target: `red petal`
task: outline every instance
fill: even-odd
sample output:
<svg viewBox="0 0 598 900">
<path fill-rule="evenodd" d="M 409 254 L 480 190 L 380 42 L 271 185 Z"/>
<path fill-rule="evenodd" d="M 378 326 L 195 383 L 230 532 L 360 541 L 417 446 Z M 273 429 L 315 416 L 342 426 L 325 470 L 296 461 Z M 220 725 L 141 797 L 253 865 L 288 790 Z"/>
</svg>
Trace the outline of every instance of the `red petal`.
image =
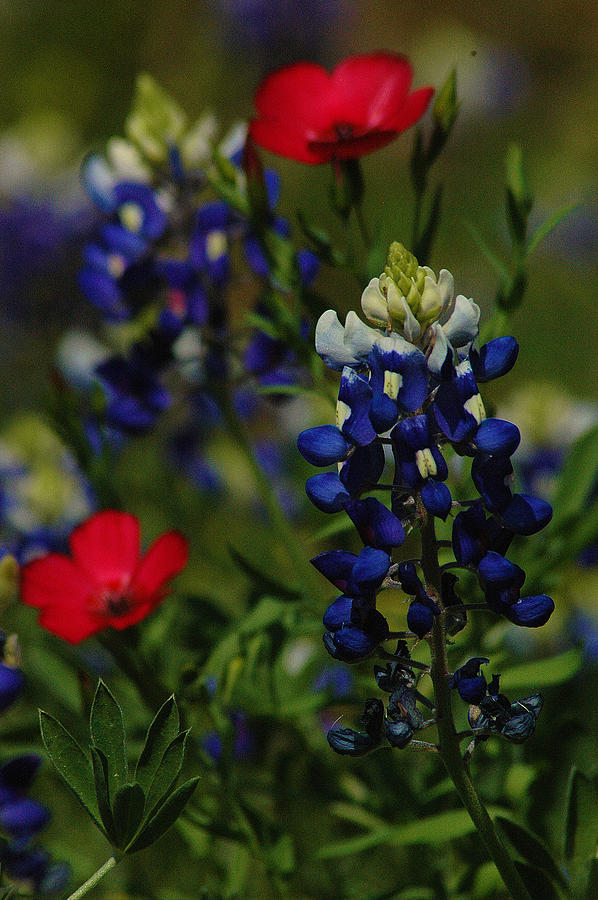
<svg viewBox="0 0 598 900">
<path fill-rule="evenodd" d="M 412 69 L 408 59 L 398 54 L 379 52 L 350 57 L 339 64 L 332 73 L 334 106 L 334 120 L 372 129 L 386 124 L 389 117 L 395 114 L 405 101 L 412 81 Z"/>
<path fill-rule="evenodd" d="M 95 633 L 105 628 L 108 622 L 95 616 L 86 615 L 84 610 L 77 611 L 56 606 L 51 606 L 41 612 L 39 618 L 39 624 L 47 630 L 59 637 L 71 643 L 76 644 Z"/>
<path fill-rule="evenodd" d="M 385 126 L 398 132 L 402 132 L 418 121 L 425 112 L 434 93 L 434 88 L 430 87 L 426 87 L 418 90 L 409 95 L 409 96 L 403 105 L 391 119 L 384 123 Z"/>
<path fill-rule="evenodd" d="M 397 137 L 397 131 L 374 131 L 361 137 L 335 142 L 321 142 L 315 141 L 309 143 L 309 148 L 320 157 L 320 162 L 327 162 L 334 158 L 338 160 L 357 159 L 374 151 L 389 143 Z"/>
<path fill-rule="evenodd" d="M 130 594 L 135 605 L 148 603 L 152 606 L 161 599 L 162 588 L 185 566 L 188 558 L 188 541 L 179 531 L 169 531 L 155 540 L 141 560 L 131 582 Z"/>
<path fill-rule="evenodd" d="M 69 541 L 73 557 L 79 567 L 87 571 L 96 585 L 118 590 L 127 586 L 138 564 L 140 555 L 140 546 L 139 523 L 136 517 L 129 513 L 109 510 L 97 513 L 73 531 Z"/>
<path fill-rule="evenodd" d="M 283 128 L 285 122 L 294 125 L 305 123 L 316 129 L 327 126 L 330 122 L 329 107 L 329 99 L 331 91 L 331 76 L 321 65 L 303 62 L 286 66 L 271 73 L 262 82 L 255 96 L 255 105 L 261 118 L 278 120 Z"/>
<path fill-rule="evenodd" d="M 310 164 L 315 164 L 327 161 L 330 157 L 324 157 L 319 153 L 309 147 L 305 132 L 291 129 L 287 123 L 271 120 L 266 121 L 258 120 L 253 120 L 250 125 L 250 137 L 256 144 L 283 157 Z"/>
<path fill-rule="evenodd" d="M 71 559 L 61 554 L 51 553 L 27 563 L 21 570 L 21 600 L 25 604 L 41 608 L 54 605 L 67 609 L 85 608 L 93 589 L 88 577 Z"/>
</svg>

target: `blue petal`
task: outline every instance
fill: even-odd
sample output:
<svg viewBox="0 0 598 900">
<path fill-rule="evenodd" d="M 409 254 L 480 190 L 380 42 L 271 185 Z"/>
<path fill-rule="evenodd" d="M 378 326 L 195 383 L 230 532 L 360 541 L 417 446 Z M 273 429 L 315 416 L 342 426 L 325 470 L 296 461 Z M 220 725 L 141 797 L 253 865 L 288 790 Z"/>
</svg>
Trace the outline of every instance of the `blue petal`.
<svg viewBox="0 0 598 900">
<path fill-rule="evenodd" d="M 328 513 L 337 512 L 343 509 L 346 503 L 350 500 L 350 496 L 336 473 L 323 473 L 312 476 L 306 481 L 306 492 L 308 497 L 315 506 L 322 511 Z"/>
<path fill-rule="evenodd" d="M 474 438 L 474 443 L 479 451 L 490 454 L 511 456 L 517 448 L 520 442 L 520 432 L 516 425 L 507 421 L 495 418 L 488 418 L 480 423 Z"/>
<path fill-rule="evenodd" d="M 406 563 L 404 562 L 399 564 L 397 576 L 402 588 L 405 593 L 412 595 L 416 595 L 423 591 L 423 585 L 417 574 L 414 563 Z"/>
<path fill-rule="evenodd" d="M 310 560 L 313 566 L 333 584 L 341 590 L 345 591 L 350 580 L 353 567 L 358 558 L 356 554 L 343 550 L 334 550 L 321 553 Z"/>
<path fill-rule="evenodd" d="M 469 356 L 476 380 L 483 383 L 490 381 L 507 373 L 514 365 L 518 356 L 519 346 L 515 338 L 508 336 L 504 336 L 492 340 L 482 346 L 479 351 L 471 350 Z"/>
<path fill-rule="evenodd" d="M 372 389 L 367 381 L 351 368 L 345 367 L 342 372 L 339 390 L 338 400 L 349 408 L 350 413 L 343 422 L 339 424 L 344 435 L 349 438 L 352 442 L 363 446 L 371 443 L 377 436 L 370 420 L 369 413 L 372 394 Z"/>
<path fill-rule="evenodd" d="M 529 535 L 536 533 L 547 525 L 552 517 L 552 507 L 542 499 L 524 494 L 515 494 L 501 513 L 502 522 L 516 534 Z"/>
<path fill-rule="evenodd" d="M 323 617 L 323 625 L 330 631 L 336 631 L 345 625 L 352 623 L 354 598 L 346 595 L 341 595 L 328 607 Z"/>
<path fill-rule="evenodd" d="M 449 513 L 452 507 L 452 498 L 449 488 L 443 483 L 430 478 L 425 485 L 421 488 L 421 495 L 422 501 L 427 511 L 431 514 L 445 520 Z"/>
<path fill-rule="evenodd" d="M 161 236 L 167 224 L 167 217 L 156 201 L 154 194 L 150 187 L 142 183 L 125 181 L 117 183 L 114 188 L 117 207 L 130 203 L 138 205 L 143 212 L 143 219 L 140 229 L 140 233 L 151 240 L 156 240 Z"/>
<path fill-rule="evenodd" d="M 407 624 L 409 629 L 420 638 L 423 637 L 431 631 L 434 623 L 434 611 L 427 605 L 416 599 L 410 604 L 407 615 Z"/>
<path fill-rule="evenodd" d="M 298 252 L 296 257 L 302 283 L 305 286 L 310 286 L 317 276 L 320 266 L 320 262 L 317 256 L 310 250 L 305 249 Z"/>
<path fill-rule="evenodd" d="M 366 733 L 359 732 L 349 728 L 335 728 L 329 730 L 327 734 L 327 740 L 331 748 L 336 752 L 342 755 L 347 755 L 356 757 L 364 755 L 377 747 L 380 743 L 379 739 L 371 736 Z"/>
<path fill-rule="evenodd" d="M 471 471 L 472 480 L 490 512 L 502 512 L 512 499 L 512 493 L 507 483 L 513 474 L 513 468 L 508 456 L 491 456 L 484 454 L 477 454 L 474 458 Z"/>
<path fill-rule="evenodd" d="M 365 446 L 356 446 L 345 462 L 341 465 L 339 474 L 341 480 L 351 495 L 355 495 L 372 488 L 376 485 L 385 468 L 385 456 L 383 446 L 376 440 Z"/>
<path fill-rule="evenodd" d="M 23 689 L 24 683 L 24 677 L 20 670 L 0 663 L 0 712 L 8 708 L 17 698 Z"/>
<path fill-rule="evenodd" d="M 547 622 L 555 608 L 553 600 L 547 595 L 532 596 L 520 598 L 517 602 L 510 606 L 508 612 L 505 613 L 511 622 L 518 625 L 526 627 L 539 627 L 543 625 Z"/>
<path fill-rule="evenodd" d="M 500 589 L 513 586 L 520 588 L 523 584 L 525 580 L 525 572 L 518 566 L 494 551 L 489 551 L 479 563 L 478 572 L 481 583 L 494 589 Z"/>
<path fill-rule="evenodd" d="M 414 734 L 414 730 L 406 720 L 402 719 L 393 720 L 387 719 L 385 723 L 385 735 L 392 747 L 396 747 L 400 749 L 404 748 L 411 740 Z"/>
<path fill-rule="evenodd" d="M 48 823 L 50 816 L 48 809 L 33 799 L 26 797 L 20 797 L 11 802 L 3 804 L 0 808 L 0 825 L 12 835 L 31 835 L 38 831 Z"/>
<path fill-rule="evenodd" d="M 535 729 L 536 720 L 532 713 L 525 710 L 514 716 L 500 728 L 500 733 L 508 740 L 514 743 L 522 743 L 526 740 L 531 737 Z"/>
<path fill-rule="evenodd" d="M 308 462 L 316 466 L 327 466 L 340 461 L 346 457 L 351 445 L 337 428 L 332 425 L 322 425 L 305 430 L 298 436 L 297 443 L 298 450 Z"/>
<path fill-rule="evenodd" d="M 352 624 L 342 626 L 337 632 L 328 632 L 323 635 L 324 644 L 329 653 L 335 658 L 348 663 L 358 662 L 370 656 L 377 647 L 380 642 L 375 636 Z"/>
<path fill-rule="evenodd" d="M 354 523 L 364 543 L 382 549 L 400 546 L 404 542 L 405 532 L 401 522 L 391 511 L 375 498 L 368 497 L 362 500 L 352 501 L 345 504 L 346 512 Z"/>
<path fill-rule="evenodd" d="M 79 272 L 78 277 L 79 287 L 90 302 L 103 312 L 110 321 L 119 322 L 130 318 L 131 314 L 129 309 L 123 300 L 121 291 L 114 278 L 104 273 L 91 268 L 85 268 Z"/>
<path fill-rule="evenodd" d="M 464 402 L 455 382 L 442 382 L 437 391 L 433 405 L 433 412 L 437 425 L 446 437 L 452 442 L 459 443 L 470 439 L 478 426 L 476 418 L 464 408 Z"/>
<path fill-rule="evenodd" d="M 355 563 L 352 574 L 352 580 L 362 592 L 372 591 L 379 586 L 386 576 L 391 563 L 390 557 L 386 551 L 367 546 L 361 551 Z"/>
</svg>

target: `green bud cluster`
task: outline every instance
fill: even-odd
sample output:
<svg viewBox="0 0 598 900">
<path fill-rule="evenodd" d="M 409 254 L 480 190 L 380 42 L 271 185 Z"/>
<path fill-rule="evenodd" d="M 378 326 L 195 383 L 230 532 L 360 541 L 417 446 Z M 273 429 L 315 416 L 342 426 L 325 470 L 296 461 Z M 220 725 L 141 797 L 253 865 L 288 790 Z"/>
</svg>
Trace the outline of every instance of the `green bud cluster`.
<svg viewBox="0 0 598 900">
<path fill-rule="evenodd" d="M 408 310 L 401 304 L 397 304 L 395 290 L 399 297 L 404 298 L 408 307 L 423 329 L 437 319 L 442 305 L 437 291 L 426 284 L 426 277 L 432 275 L 431 270 L 420 266 L 416 257 L 400 243 L 395 241 L 390 246 L 384 271 L 379 280 L 380 290 L 387 300 L 389 307 L 391 330 L 402 332 Z"/>
</svg>

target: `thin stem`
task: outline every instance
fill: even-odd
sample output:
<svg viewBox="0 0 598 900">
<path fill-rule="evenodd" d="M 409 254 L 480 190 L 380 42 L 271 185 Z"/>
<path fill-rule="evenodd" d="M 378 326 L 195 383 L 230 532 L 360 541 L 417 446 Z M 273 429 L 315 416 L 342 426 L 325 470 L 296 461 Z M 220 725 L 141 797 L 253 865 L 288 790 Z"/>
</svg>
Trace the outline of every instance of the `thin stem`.
<svg viewBox="0 0 598 900">
<path fill-rule="evenodd" d="M 113 868 L 117 865 L 120 860 L 120 858 L 115 855 L 113 855 L 88 879 L 66 899 L 69 900 L 78 900 L 86 894 L 90 890 Z"/>
<path fill-rule="evenodd" d="M 463 759 L 453 717 L 449 679 L 444 611 L 435 618 L 430 641 L 431 651 L 431 673 L 434 689 L 440 756 L 461 800 L 478 831 L 505 884 L 514 900 L 532 900 L 489 815 L 475 788 Z M 436 546 L 433 516 L 429 516 L 422 530 L 422 566 L 427 592 L 440 598 L 441 573 Z"/>
<path fill-rule="evenodd" d="M 371 238 L 365 217 L 363 211 L 362 205 L 357 203 L 354 207 L 356 218 L 362 239 L 365 248 L 369 250 L 371 246 Z"/>
</svg>

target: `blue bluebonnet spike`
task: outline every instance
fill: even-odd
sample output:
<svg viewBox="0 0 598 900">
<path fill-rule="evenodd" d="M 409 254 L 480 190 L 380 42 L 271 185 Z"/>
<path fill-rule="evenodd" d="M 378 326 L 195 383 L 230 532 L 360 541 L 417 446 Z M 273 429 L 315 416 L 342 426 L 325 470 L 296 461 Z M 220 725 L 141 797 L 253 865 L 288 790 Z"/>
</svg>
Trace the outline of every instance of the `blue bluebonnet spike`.
<svg viewBox="0 0 598 900">
<path fill-rule="evenodd" d="M 486 694 L 487 685 L 486 678 L 480 670 L 480 665 L 489 663 L 489 659 L 476 657 L 470 659 L 462 666 L 455 670 L 449 682 L 450 687 L 457 690 L 461 698 L 466 702 L 473 704 L 478 704 Z"/>
<path fill-rule="evenodd" d="M 406 720 L 401 718 L 387 719 L 385 723 L 385 736 L 392 747 L 401 749 L 407 746 L 414 736 L 414 730 Z"/>
<path fill-rule="evenodd" d="M 485 418 L 485 413 L 476 382 L 469 362 L 466 358 L 454 369 L 454 377 L 450 380 L 442 381 L 437 390 L 432 408 L 437 425 L 444 435 L 452 442 L 461 443 L 471 439 L 481 421 Z"/>
<path fill-rule="evenodd" d="M 511 605 L 505 614 L 509 620 L 518 625 L 525 627 L 539 627 L 543 625 L 547 622 L 555 608 L 553 600 L 548 595 L 538 595 L 521 598 Z"/>
<path fill-rule="evenodd" d="M 496 455 L 511 456 L 517 448 L 520 442 L 520 433 L 517 426 L 507 421 L 495 418 L 488 418 L 481 422 L 475 434 L 473 441 L 478 451 L 489 454 Z"/>
<path fill-rule="evenodd" d="M 485 505 L 490 512 L 501 513 L 506 507 L 513 496 L 510 487 L 514 469 L 508 456 L 492 456 L 485 454 L 476 454 L 472 463 L 471 475 L 473 481 L 483 500 Z"/>
<path fill-rule="evenodd" d="M 481 383 L 488 382 L 504 375 L 510 371 L 517 359 L 519 348 L 518 342 L 512 336 L 504 336 L 492 340 L 481 347 L 479 351 L 472 349 L 469 355 L 476 380 Z"/>
<path fill-rule="evenodd" d="M 325 647 L 332 657 L 347 663 L 359 662 L 370 656 L 378 647 L 381 642 L 387 638 L 388 629 L 384 635 L 374 631 L 370 633 L 355 625 L 343 625 L 343 626 L 335 632 L 326 632 L 323 636 Z"/>
<path fill-rule="evenodd" d="M 341 595 L 328 607 L 323 617 L 323 623 L 326 628 L 330 630 L 337 630 L 344 625 L 353 621 L 353 610 L 354 598 L 348 595 Z"/>
<path fill-rule="evenodd" d="M 300 433 L 297 440 L 297 447 L 304 458 L 314 466 L 327 466 L 340 461 L 345 458 L 352 445 L 334 425 L 323 425 L 307 429 Z"/>
<path fill-rule="evenodd" d="M 369 497 L 362 500 L 350 500 L 344 504 L 345 510 L 355 525 L 361 538 L 365 544 L 385 550 L 402 545 L 405 538 L 405 533 L 402 523 L 391 511 L 375 498 Z"/>
<path fill-rule="evenodd" d="M 501 511 L 501 519 L 505 526 L 515 533 L 522 535 L 532 535 L 544 528 L 550 521 L 552 517 L 552 507 L 545 501 L 539 498 L 524 494 L 515 494 Z"/>
<path fill-rule="evenodd" d="M 383 446 L 380 441 L 376 440 L 366 446 L 356 446 L 348 457 L 339 468 L 339 474 L 341 481 L 352 496 L 358 495 L 363 491 L 375 487 L 384 470 L 386 462 Z"/>
<path fill-rule="evenodd" d="M 151 367 L 138 363 L 132 358 L 113 356 L 96 366 L 96 372 L 108 395 L 107 418 L 109 423 L 126 432 L 137 433 L 152 427 L 160 413 L 169 407 L 171 401 L 169 393 L 161 385 Z"/>
<path fill-rule="evenodd" d="M 425 402 L 428 391 L 428 374 L 425 357 L 406 341 L 399 342 L 396 335 L 384 335 L 373 347 L 367 358 L 367 363 L 370 369 L 370 382 L 373 391 L 372 406 L 370 414 L 375 430 L 381 434 L 393 427 L 397 420 L 399 411 L 414 412 Z"/>
<path fill-rule="evenodd" d="M 396 467 L 396 481 L 414 489 L 425 483 L 428 478 L 433 478 L 438 481 L 444 481 L 448 474 L 448 468 L 443 455 L 432 435 L 429 418 L 424 414 L 419 414 L 400 421 L 391 433 L 392 444 Z"/>
<path fill-rule="evenodd" d="M 307 481 L 305 489 L 308 497 L 315 506 L 322 511 L 328 513 L 338 512 L 343 509 L 350 500 L 350 495 L 340 480 L 339 476 L 335 473 L 322 473 L 310 477 Z"/>
<path fill-rule="evenodd" d="M 377 436 L 370 420 L 369 414 L 372 395 L 372 388 L 365 378 L 349 367 L 344 367 L 341 376 L 337 406 L 337 424 L 343 434 L 353 443 L 363 446 L 371 443 Z"/>
</svg>

